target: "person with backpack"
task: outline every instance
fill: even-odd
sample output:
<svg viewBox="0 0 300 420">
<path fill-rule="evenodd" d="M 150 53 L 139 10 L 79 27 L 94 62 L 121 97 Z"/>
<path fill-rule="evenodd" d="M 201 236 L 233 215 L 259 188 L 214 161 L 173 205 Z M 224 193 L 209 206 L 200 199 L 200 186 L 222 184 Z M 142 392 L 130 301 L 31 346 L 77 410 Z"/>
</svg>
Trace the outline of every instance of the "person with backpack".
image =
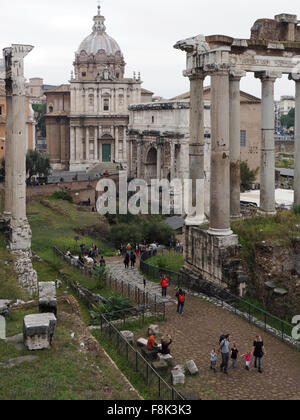
<svg viewBox="0 0 300 420">
<path fill-rule="evenodd" d="M 178 314 L 183 315 L 183 311 L 185 302 L 185 292 L 181 289 L 180 288 L 176 294 L 176 296 L 178 300 L 177 313 L 180 313 Z"/>
<path fill-rule="evenodd" d="M 136 261 L 136 254 L 135 256 L 134 252 L 131 252 L 130 258 L 131 264 L 131 268 L 134 269 Z"/>
<path fill-rule="evenodd" d="M 127 252 L 124 260 L 125 269 L 128 269 L 129 267 L 130 257 L 128 253 Z"/>
<path fill-rule="evenodd" d="M 166 297 L 167 295 L 168 279 L 166 275 L 164 275 L 161 279 L 162 295 L 162 297 Z"/>
<path fill-rule="evenodd" d="M 264 343 L 261 337 L 262 336 L 256 336 L 256 338 L 254 342 L 253 343 L 253 349 L 254 363 L 254 367 L 257 368 L 257 361 L 258 363 L 258 372 L 261 373 L 262 373 L 262 359 L 265 354 L 266 354 L 264 346 Z"/>
<path fill-rule="evenodd" d="M 224 339 L 222 340 L 220 344 L 220 348 L 222 359 L 222 363 L 220 367 L 221 372 L 225 372 L 223 373 L 227 375 L 228 373 L 229 356 L 230 354 L 230 335 L 226 335 Z"/>
</svg>

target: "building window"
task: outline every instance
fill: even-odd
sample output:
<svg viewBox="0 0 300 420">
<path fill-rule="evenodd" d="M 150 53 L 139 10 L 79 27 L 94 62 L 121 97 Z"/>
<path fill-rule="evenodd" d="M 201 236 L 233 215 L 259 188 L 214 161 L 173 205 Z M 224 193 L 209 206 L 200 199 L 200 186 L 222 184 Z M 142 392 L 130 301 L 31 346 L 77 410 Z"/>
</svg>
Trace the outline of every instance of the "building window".
<svg viewBox="0 0 300 420">
<path fill-rule="evenodd" d="M 156 123 L 155 122 L 155 118 L 156 117 L 152 116 L 152 124 Z"/>
<path fill-rule="evenodd" d="M 82 77 L 86 77 L 86 72 L 82 72 Z"/>
<path fill-rule="evenodd" d="M 0 105 L 0 115 L 3 115 L 2 105 L 1 107 Z"/>
<path fill-rule="evenodd" d="M 53 104 L 49 105 L 49 113 L 52 113 L 53 111 L 53 105 L 51 105 Z"/>
<path fill-rule="evenodd" d="M 103 103 L 103 107 L 104 111 L 109 111 L 109 99 L 104 99 Z"/>
<path fill-rule="evenodd" d="M 94 96 L 95 95 L 91 94 L 89 96 L 89 106 L 92 107 L 94 106 Z"/>
<path fill-rule="evenodd" d="M 240 142 L 241 146 L 242 147 L 246 147 L 246 132 L 245 130 L 241 130 Z"/>
</svg>

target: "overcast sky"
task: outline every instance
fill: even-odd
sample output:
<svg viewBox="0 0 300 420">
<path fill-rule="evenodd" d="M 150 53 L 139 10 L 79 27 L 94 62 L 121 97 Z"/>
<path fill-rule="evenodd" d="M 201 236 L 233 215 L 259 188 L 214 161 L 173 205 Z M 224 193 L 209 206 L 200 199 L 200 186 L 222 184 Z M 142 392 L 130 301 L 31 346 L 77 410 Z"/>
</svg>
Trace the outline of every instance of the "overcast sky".
<svg viewBox="0 0 300 420">
<path fill-rule="evenodd" d="M 300 14 L 299 0 L 254 0 L 248 1 L 230 0 L 102 0 L 102 13 L 106 18 L 107 33 L 119 43 L 127 63 L 126 72 L 127 76 L 132 76 L 133 71 L 141 72 L 144 87 L 165 98 L 170 98 L 189 90 L 188 80 L 183 77 L 182 72 L 185 67 L 185 53 L 174 49 L 173 46 L 178 40 L 199 34 L 222 34 L 240 38 L 249 38 L 252 25 L 259 18 L 271 18 L 280 13 Z M 69 82 L 75 52 L 83 39 L 91 33 L 92 19 L 97 10 L 97 0 L 14 0 L 5 1 L 1 0 L 1 49 L 13 43 L 33 44 L 35 48 L 26 59 L 26 77 L 42 77 L 47 84 L 60 84 Z M 242 89 L 260 97 L 260 82 L 250 75 L 242 81 Z M 286 94 L 294 95 L 294 84 L 284 77 L 276 85 L 276 97 Z"/>
</svg>

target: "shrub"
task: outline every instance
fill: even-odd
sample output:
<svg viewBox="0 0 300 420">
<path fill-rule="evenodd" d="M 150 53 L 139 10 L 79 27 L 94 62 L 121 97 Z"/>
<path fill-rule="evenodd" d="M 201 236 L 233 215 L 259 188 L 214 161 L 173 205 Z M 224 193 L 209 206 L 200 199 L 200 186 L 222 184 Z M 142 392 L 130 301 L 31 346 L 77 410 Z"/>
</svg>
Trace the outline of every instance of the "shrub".
<svg viewBox="0 0 300 420">
<path fill-rule="evenodd" d="M 292 209 L 294 213 L 294 214 L 299 215 L 300 215 L 300 205 L 295 205 L 297 204 L 293 205 Z"/>
<path fill-rule="evenodd" d="M 71 203 L 73 203 L 73 199 L 70 193 L 63 191 L 56 191 L 52 196 L 52 198 L 59 200 L 62 200 L 67 201 Z"/>
<path fill-rule="evenodd" d="M 109 297 L 106 302 L 99 305 L 93 305 L 93 309 L 91 312 L 91 316 L 92 314 L 93 318 L 99 320 L 101 317 L 101 315 L 110 313 L 114 312 L 118 312 L 116 318 L 122 318 L 122 314 L 132 307 L 131 303 L 129 298 L 122 296 L 116 295 L 112 295 L 114 296 Z"/>
</svg>

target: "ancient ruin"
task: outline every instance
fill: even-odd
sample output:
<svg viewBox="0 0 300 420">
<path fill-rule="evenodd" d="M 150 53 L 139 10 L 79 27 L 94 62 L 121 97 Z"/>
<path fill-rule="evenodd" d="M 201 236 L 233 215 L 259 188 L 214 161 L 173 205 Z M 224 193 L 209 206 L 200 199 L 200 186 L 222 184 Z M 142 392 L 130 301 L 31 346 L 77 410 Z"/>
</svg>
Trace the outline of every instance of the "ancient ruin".
<svg viewBox="0 0 300 420">
<path fill-rule="evenodd" d="M 7 125 L 6 141 L 5 188 L 5 210 L 3 217 L 9 236 L 9 240 L 10 248 L 16 257 L 15 270 L 17 272 L 21 286 L 25 288 L 32 294 L 37 293 L 37 275 L 32 266 L 31 259 L 31 229 L 26 216 L 26 117 L 25 113 L 26 107 L 26 95 L 24 71 L 24 59 L 34 47 L 27 45 L 13 45 L 3 50 L 4 62 L 4 74 L 6 89 Z"/>
<path fill-rule="evenodd" d="M 247 72 L 251 72 L 262 81 L 262 130 L 261 153 L 261 194 L 260 211 L 265 214 L 274 214 L 276 210 L 275 203 L 275 154 L 274 131 L 274 85 L 276 80 L 286 73 L 296 84 L 296 116 L 295 141 L 296 145 L 295 158 L 295 204 L 300 204 L 300 96 L 300 29 L 296 15 L 280 14 L 273 19 L 260 19 L 253 26 L 250 39 L 236 39 L 222 35 L 205 36 L 201 35 L 177 42 L 175 48 L 187 52 L 187 67 L 184 75 L 190 79 L 191 89 L 190 132 L 190 175 L 192 179 L 201 178 L 204 170 L 203 153 L 204 140 L 203 119 L 204 110 L 203 97 L 203 84 L 205 77 L 211 76 L 211 122 L 212 126 L 210 208 L 210 227 L 208 231 L 203 231 L 198 228 L 200 219 L 204 220 L 205 215 L 201 214 L 189 219 L 186 225 L 186 269 L 199 273 L 205 278 L 226 285 L 226 272 L 230 271 L 230 262 L 237 266 L 236 257 L 238 253 L 238 237 L 233 234 L 230 225 L 230 217 L 240 217 L 240 80 Z M 204 202 L 204 187 L 199 201 Z"/>
</svg>

